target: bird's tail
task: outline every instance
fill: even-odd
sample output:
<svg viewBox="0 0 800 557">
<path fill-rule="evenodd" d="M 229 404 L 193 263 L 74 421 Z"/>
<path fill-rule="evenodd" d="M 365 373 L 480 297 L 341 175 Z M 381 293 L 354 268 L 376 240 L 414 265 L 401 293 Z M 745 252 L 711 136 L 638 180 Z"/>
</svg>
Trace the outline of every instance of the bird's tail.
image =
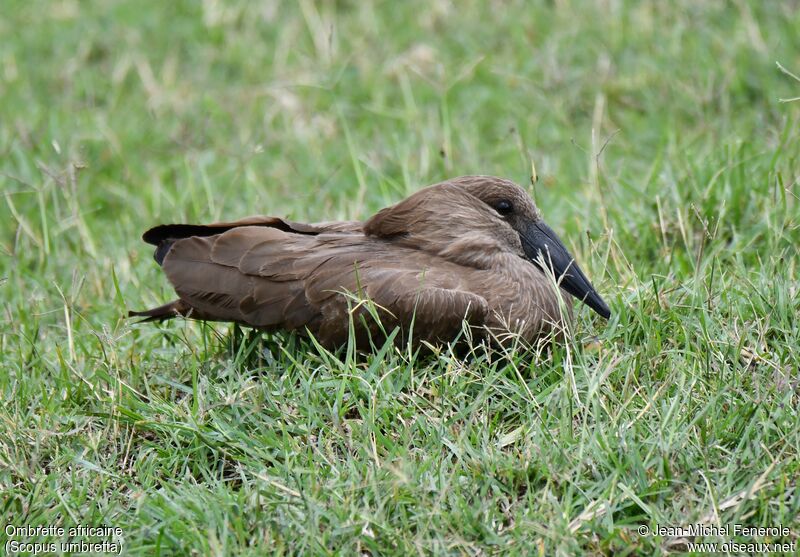
<svg viewBox="0 0 800 557">
<path fill-rule="evenodd" d="M 187 303 L 182 300 L 178 299 L 163 305 L 148 310 L 140 311 L 129 311 L 128 317 L 145 317 L 139 322 L 144 322 L 161 321 L 173 318 L 179 316 L 185 316 L 189 314 L 192 309 Z"/>
</svg>

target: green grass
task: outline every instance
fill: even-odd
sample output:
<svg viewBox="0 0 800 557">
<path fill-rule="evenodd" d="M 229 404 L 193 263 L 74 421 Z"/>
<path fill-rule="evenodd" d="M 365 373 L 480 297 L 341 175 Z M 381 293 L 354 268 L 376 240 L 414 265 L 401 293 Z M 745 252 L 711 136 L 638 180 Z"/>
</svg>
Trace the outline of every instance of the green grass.
<svg viewBox="0 0 800 557">
<path fill-rule="evenodd" d="M 800 323 L 800 134 L 800 104 L 778 101 L 800 95 L 800 85 L 775 65 L 800 73 L 797 39 L 800 15 L 791 2 L 459 2 L 311 2 L 294 3 L 5 1 L 0 19 L 0 487 L 3 525 L 120 526 L 128 554 L 507 554 L 651 554 L 681 549 L 674 540 L 637 534 L 639 525 L 734 524 L 789 526 L 788 542 L 800 537 Z M 167 301 L 173 294 L 139 235 L 154 223 L 238 218 L 255 212 L 307 219 L 361 218 L 427 184 L 468 173 L 496 174 L 528 184 L 532 159 L 539 173 L 536 201 L 613 309 L 608 324 L 582 307 L 571 342 L 550 352 L 460 359 L 446 351 L 428 360 L 387 349 L 362 359 L 324 353 L 303 340 L 235 334 L 228 326 L 176 321 L 162 326 L 133 326 L 124 313 Z"/>
</svg>

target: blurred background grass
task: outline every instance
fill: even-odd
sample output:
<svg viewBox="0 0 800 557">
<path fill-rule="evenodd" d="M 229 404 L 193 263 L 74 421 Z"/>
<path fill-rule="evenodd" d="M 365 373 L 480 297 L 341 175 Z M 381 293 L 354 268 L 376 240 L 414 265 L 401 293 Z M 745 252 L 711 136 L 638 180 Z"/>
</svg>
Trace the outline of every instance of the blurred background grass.
<svg viewBox="0 0 800 557">
<path fill-rule="evenodd" d="M 308 551 L 463 552 L 540 549 L 544 552 L 664 551 L 661 540 L 635 538 L 630 525 L 728 512 L 726 520 L 795 521 L 798 505 L 798 258 L 799 104 L 778 101 L 800 95 L 800 84 L 776 68 L 775 61 L 800 72 L 798 2 L 571 2 L 277 2 L 5 1 L 0 16 L 0 286 L 2 290 L 0 476 L 6 520 L 125 523 L 128 551 L 243 552 L 257 544 L 292 552 L 295 535 L 313 531 Z M 347 408 L 313 419 L 312 436 L 335 429 L 350 456 L 303 453 L 304 441 L 294 443 L 303 464 L 264 457 L 290 438 L 253 440 L 278 422 L 292 431 L 295 408 L 263 409 L 276 396 L 291 406 L 328 379 L 305 412 L 324 409 L 333 395 L 346 406 L 358 383 L 330 362 L 283 361 L 308 384 L 278 366 L 255 379 L 213 349 L 224 344 L 200 327 L 131 328 L 124 311 L 159 304 L 173 295 L 138 236 L 157 222 L 210 221 L 260 213 L 316 220 L 363 217 L 425 185 L 464 173 L 496 174 L 529 184 L 532 159 L 539 174 L 535 195 L 549 223 L 560 232 L 617 314 L 607 329 L 583 312 L 577 337 L 600 334 L 601 356 L 578 350 L 574 374 L 561 352 L 532 366 L 525 380 L 496 368 L 474 371 L 508 386 L 507 400 L 478 389 L 472 410 L 483 418 L 453 417 L 477 439 L 506 439 L 506 472 L 494 474 L 492 451 L 443 468 L 467 480 L 506 521 L 499 530 L 490 513 L 468 511 L 471 488 L 458 484 L 434 495 L 420 484 L 445 446 L 438 423 L 412 434 L 389 476 L 415 485 L 398 494 L 375 487 L 379 511 L 342 489 L 369 489 L 373 474 L 370 436 L 395 426 L 399 409 L 383 398 L 367 421 L 345 420 L 367 437 L 337 430 Z M 256 524 L 259 497 L 287 494 L 257 480 L 266 468 L 290 494 L 304 493 L 306 510 Z M 430 386 L 391 358 L 385 366 L 405 369 L 394 387 L 423 406 Z M 248 419 L 226 415 L 245 388 L 261 394 Z M 770 485 L 761 499 L 720 509 L 727 496 Z M 637 418 L 612 440 L 596 438 L 598 428 L 614 430 L 629 410 Z M 637 475 L 639 486 L 619 492 L 613 473 Z M 452 372 L 453 359 L 424 368 L 438 380 Z M 244 488 L 216 469 L 233 459 Z M 208 418 L 206 404 L 219 405 L 224 427 Z M 232 499 L 255 515 L 227 515 Z M 531 431 L 557 435 L 551 447 Z M 159 422 L 181 423 L 184 430 L 154 427 Z M 564 454 L 556 445 L 570 447 L 585 460 Z M 620 454 L 605 460 L 609 442 Z M 425 506 L 450 500 L 440 512 Z"/>
</svg>

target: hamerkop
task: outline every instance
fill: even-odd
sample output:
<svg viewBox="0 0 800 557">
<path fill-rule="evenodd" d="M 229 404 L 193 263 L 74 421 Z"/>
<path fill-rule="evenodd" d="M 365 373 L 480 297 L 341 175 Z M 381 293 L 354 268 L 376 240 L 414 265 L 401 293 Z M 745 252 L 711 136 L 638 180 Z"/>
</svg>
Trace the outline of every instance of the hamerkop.
<svg viewBox="0 0 800 557">
<path fill-rule="evenodd" d="M 509 180 L 486 176 L 465 176 L 430 186 L 362 221 L 302 224 L 275 217 L 256 216 L 237 221 L 204 225 L 178 224 L 160 225 L 145 232 L 143 240 L 156 246 L 155 256 L 180 298 L 163 306 L 130 314 L 158 321 L 180 315 L 202 320 L 234 322 L 264 330 L 292 330 L 312 333 L 324 347 L 334 348 L 347 342 L 351 329 L 359 348 L 368 348 L 398 327 L 397 343 L 410 339 L 438 344 L 461 338 L 467 322 L 473 338 L 508 338 L 516 336 L 528 341 L 563 329 L 573 311 L 569 296 L 560 296 L 557 285 L 607 319 L 611 312 L 555 233 L 543 221 L 539 210 L 523 189 Z"/>
</svg>

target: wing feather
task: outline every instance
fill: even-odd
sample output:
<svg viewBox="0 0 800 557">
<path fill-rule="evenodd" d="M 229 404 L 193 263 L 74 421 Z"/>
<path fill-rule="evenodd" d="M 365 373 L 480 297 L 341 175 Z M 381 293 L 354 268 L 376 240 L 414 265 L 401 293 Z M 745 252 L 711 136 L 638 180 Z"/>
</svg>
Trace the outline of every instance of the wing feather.
<svg viewBox="0 0 800 557">
<path fill-rule="evenodd" d="M 457 336 L 465 319 L 474 325 L 486 320 L 488 303 L 482 297 L 461 289 L 461 273 L 470 271 L 406 248 L 399 248 L 385 241 L 345 232 L 330 232 L 317 235 L 295 234 L 274 227 L 245 225 L 228 229 L 211 236 L 195 236 L 176 240 L 162 262 L 166 273 L 182 300 L 208 318 L 235 321 L 257 327 L 312 330 L 326 346 L 335 346 L 347 340 L 350 315 L 359 327 L 357 338 L 361 343 L 414 320 L 416 338 L 432 341 L 445 341 Z M 363 304 L 352 297 L 370 299 L 376 305 L 381 328 Z"/>
</svg>

